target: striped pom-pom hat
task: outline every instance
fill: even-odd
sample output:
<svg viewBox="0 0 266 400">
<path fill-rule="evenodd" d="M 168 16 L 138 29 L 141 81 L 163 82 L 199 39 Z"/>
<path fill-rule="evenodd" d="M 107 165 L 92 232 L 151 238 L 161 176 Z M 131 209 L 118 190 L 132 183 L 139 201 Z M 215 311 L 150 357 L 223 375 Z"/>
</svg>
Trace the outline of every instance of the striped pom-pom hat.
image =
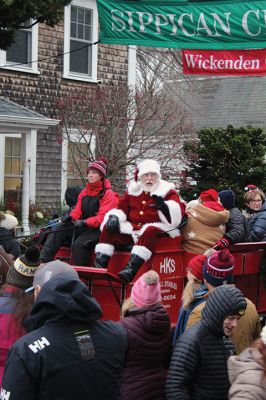
<svg viewBox="0 0 266 400">
<path fill-rule="evenodd" d="M 90 162 L 88 166 L 88 170 L 87 171 L 91 170 L 89 169 L 94 169 L 101 173 L 104 176 L 102 177 L 106 177 L 107 173 L 107 159 L 103 157 L 102 157 L 98 160 L 97 160 Z"/>
<path fill-rule="evenodd" d="M 229 284 L 233 282 L 233 272 L 234 268 L 235 260 L 233 256 L 228 249 L 224 249 L 214 253 L 209 257 L 207 259 L 204 264 L 203 269 L 203 273 L 204 277 L 208 283 L 215 287 L 225 284 Z"/>
</svg>

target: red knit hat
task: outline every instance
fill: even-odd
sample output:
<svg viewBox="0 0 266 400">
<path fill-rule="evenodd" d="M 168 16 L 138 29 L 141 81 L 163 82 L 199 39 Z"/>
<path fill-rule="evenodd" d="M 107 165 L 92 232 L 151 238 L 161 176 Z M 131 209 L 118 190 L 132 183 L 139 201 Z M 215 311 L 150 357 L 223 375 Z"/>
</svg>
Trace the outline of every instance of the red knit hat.
<svg viewBox="0 0 266 400">
<path fill-rule="evenodd" d="M 218 201 L 218 192 L 214 189 L 211 188 L 211 189 L 206 190 L 200 193 L 200 198 L 202 202 L 214 201 Z"/>
<path fill-rule="evenodd" d="M 203 282 L 203 266 L 205 261 L 207 257 L 205 255 L 201 254 L 194 257 L 189 261 L 188 265 L 188 269 L 192 274 L 194 277 Z"/>
<path fill-rule="evenodd" d="M 232 283 L 232 278 L 235 260 L 233 256 L 227 248 L 222 250 L 218 251 L 213 254 L 208 258 L 204 264 L 203 271 L 204 277 L 208 283 L 215 287 L 225 284 Z"/>
<path fill-rule="evenodd" d="M 98 160 L 96 160 L 92 162 L 89 164 L 87 172 L 91 169 L 94 169 L 98 171 L 105 177 L 106 177 L 107 171 L 107 159 L 103 157 L 102 157 Z"/>
</svg>

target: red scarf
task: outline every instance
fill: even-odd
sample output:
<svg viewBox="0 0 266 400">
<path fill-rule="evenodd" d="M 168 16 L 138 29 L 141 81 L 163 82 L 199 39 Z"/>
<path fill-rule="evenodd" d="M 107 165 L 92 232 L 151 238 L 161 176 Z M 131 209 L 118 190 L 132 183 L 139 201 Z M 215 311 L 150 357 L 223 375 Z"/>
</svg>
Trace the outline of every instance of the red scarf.
<svg viewBox="0 0 266 400">
<path fill-rule="evenodd" d="M 99 194 L 103 189 L 104 187 L 103 181 L 102 179 L 94 183 L 87 183 L 86 188 L 87 194 L 90 196 L 95 196 Z"/>
</svg>

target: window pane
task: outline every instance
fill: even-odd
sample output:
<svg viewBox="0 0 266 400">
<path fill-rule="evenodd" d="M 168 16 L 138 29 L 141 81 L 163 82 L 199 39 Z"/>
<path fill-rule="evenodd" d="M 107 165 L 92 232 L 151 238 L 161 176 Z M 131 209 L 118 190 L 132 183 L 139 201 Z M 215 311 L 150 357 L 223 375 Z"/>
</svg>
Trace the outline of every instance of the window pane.
<svg viewBox="0 0 266 400">
<path fill-rule="evenodd" d="M 71 39 L 70 44 L 70 51 L 77 50 L 75 49 L 79 49 L 81 50 L 70 53 L 70 71 L 80 73 L 87 74 L 91 75 L 91 47 L 80 48 L 84 47 L 85 43 L 79 42 Z"/>
<path fill-rule="evenodd" d="M 10 190 L 19 190 L 21 187 L 22 183 L 22 179 L 21 178 L 17 178 L 7 177 L 4 180 L 4 189 L 5 191 Z"/>
<path fill-rule="evenodd" d="M 12 155 L 12 139 L 10 138 L 6 138 L 5 141 L 5 156 L 7 157 Z"/>
<path fill-rule="evenodd" d="M 6 53 L 6 60 L 10 62 L 27 64 L 31 61 L 31 31 L 21 30 L 19 30 L 16 35 L 16 40 L 14 44 L 8 49 Z"/>
<path fill-rule="evenodd" d="M 12 174 L 16 175 L 20 175 L 21 173 L 21 160 L 18 158 L 13 158 L 12 163 Z"/>
<path fill-rule="evenodd" d="M 85 26 L 85 40 L 87 41 L 91 41 L 91 28 L 89 26 Z"/>
<path fill-rule="evenodd" d="M 21 142 L 21 140 L 19 139 L 13 139 L 13 147 L 12 151 L 13 149 L 12 153 L 14 153 L 11 155 L 16 156 L 20 156 Z"/>
<path fill-rule="evenodd" d="M 12 172 L 12 159 L 5 159 L 5 174 L 11 174 Z"/>
<path fill-rule="evenodd" d="M 71 23 L 71 32 L 70 34 L 72 38 L 76 38 L 76 27 L 77 27 L 76 23 L 72 22 Z"/>
<path fill-rule="evenodd" d="M 82 183 L 82 179 L 81 176 L 86 176 L 87 174 L 87 168 L 88 162 L 87 158 L 88 154 L 88 144 L 86 143 L 79 143 L 71 142 L 68 146 L 68 166 L 67 170 L 68 180 L 68 185 L 70 181 L 71 180 L 80 180 Z"/>
<path fill-rule="evenodd" d="M 83 24 L 84 22 L 84 9 L 80 8 L 78 8 L 78 22 Z"/>
<path fill-rule="evenodd" d="M 85 13 L 85 24 L 87 25 L 91 25 L 91 18 L 92 14 L 91 10 L 86 10 Z"/>
<path fill-rule="evenodd" d="M 77 19 L 77 7 L 73 6 L 71 6 L 71 19 L 72 21 L 76 21 Z"/>
<path fill-rule="evenodd" d="M 84 34 L 84 25 L 78 24 L 77 29 L 78 27 L 77 32 L 78 30 L 77 34 L 77 38 L 83 40 L 85 35 Z"/>
</svg>

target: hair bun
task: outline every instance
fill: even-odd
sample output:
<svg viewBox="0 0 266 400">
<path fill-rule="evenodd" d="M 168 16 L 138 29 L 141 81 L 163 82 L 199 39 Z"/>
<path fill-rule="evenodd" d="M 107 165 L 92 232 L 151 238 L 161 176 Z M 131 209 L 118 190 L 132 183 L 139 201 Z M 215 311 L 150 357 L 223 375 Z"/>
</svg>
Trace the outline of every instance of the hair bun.
<svg viewBox="0 0 266 400">
<path fill-rule="evenodd" d="M 26 259 L 32 262 L 38 261 L 40 256 L 40 250 L 35 246 L 31 246 L 28 248 L 27 249 L 25 253 L 25 257 L 28 258 Z"/>
</svg>

